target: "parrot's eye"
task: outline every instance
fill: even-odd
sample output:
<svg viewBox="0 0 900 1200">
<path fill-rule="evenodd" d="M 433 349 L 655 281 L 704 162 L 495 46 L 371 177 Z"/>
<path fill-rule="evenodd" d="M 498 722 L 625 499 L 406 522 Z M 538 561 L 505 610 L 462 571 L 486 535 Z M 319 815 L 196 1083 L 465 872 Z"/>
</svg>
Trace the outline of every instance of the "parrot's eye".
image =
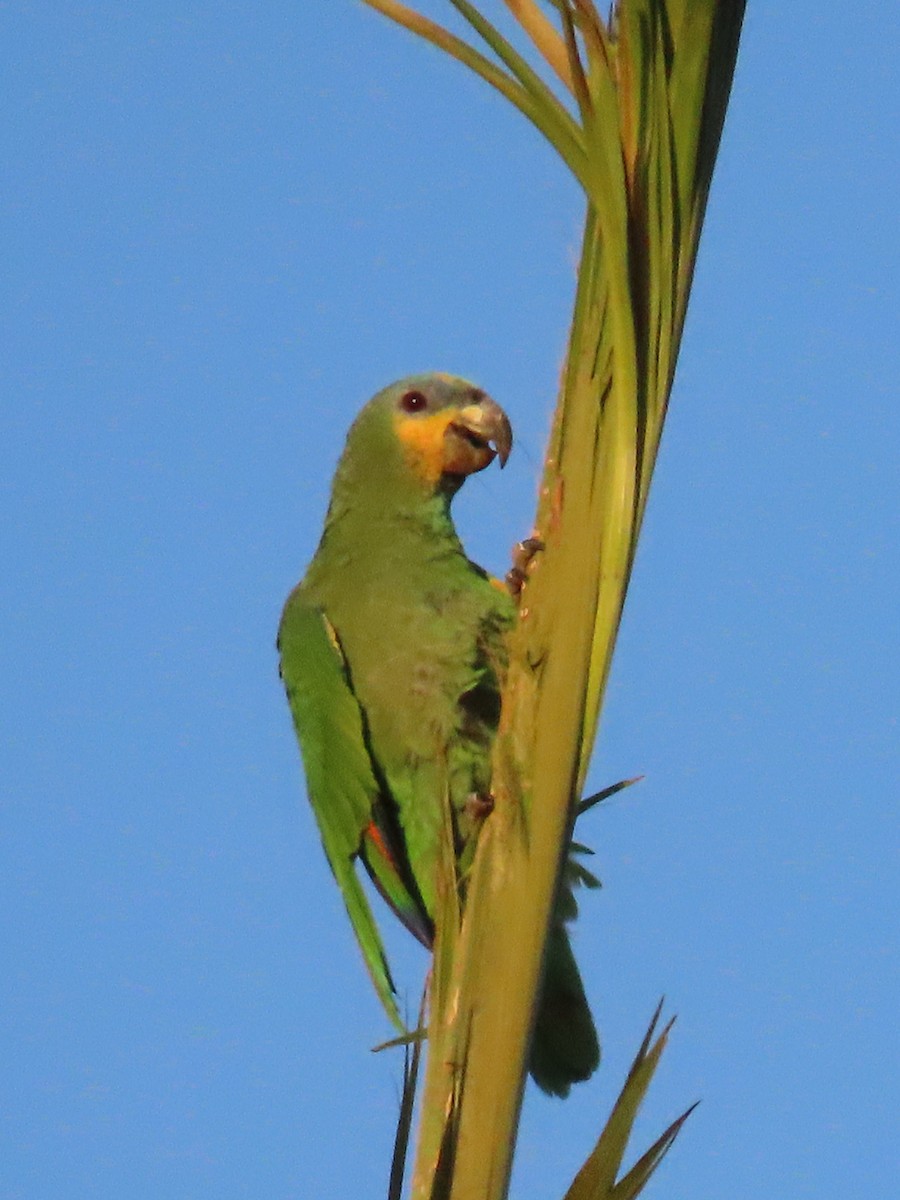
<svg viewBox="0 0 900 1200">
<path fill-rule="evenodd" d="M 405 393 L 401 399 L 401 406 L 404 411 L 412 413 L 420 411 L 427 407 L 428 402 L 426 396 L 420 391 L 412 390 Z"/>
</svg>

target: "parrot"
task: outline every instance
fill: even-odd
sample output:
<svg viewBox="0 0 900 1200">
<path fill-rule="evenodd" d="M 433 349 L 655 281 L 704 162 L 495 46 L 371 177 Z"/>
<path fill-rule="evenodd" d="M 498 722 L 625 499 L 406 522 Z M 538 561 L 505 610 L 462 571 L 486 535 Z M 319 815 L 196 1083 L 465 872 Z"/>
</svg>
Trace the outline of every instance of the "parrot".
<svg viewBox="0 0 900 1200">
<path fill-rule="evenodd" d="M 393 981 L 380 934 L 359 870 L 363 869 L 391 910 L 417 939 L 430 950 L 434 937 L 437 865 L 449 823 L 458 862 L 470 862 L 479 828 L 489 818 L 491 751 L 498 724 L 509 634 L 518 608 L 509 588 L 467 558 L 450 513 L 451 502 L 467 478 L 497 460 L 504 467 L 512 447 L 512 429 L 505 411 L 481 389 L 456 375 L 429 373 L 407 377 L 383 389 L 362 408 L 351 427 L 335 473 L 323 533 L 305 575 L 286 600 L 278 632 L 280 669 L 305 769 L 307 789 L 325 851 L 374 986 L 390 1018 L 401 1028 Z M 572 884 L 598 882 L 569 856 L 549 936 L 529 1067 L 536 1084 L 549 1095 L 566 1096 L 572 1084 L 588 1078 L 599 1063 L 599 1041 L 565 926 L 577 913 Z"/>
</svg>

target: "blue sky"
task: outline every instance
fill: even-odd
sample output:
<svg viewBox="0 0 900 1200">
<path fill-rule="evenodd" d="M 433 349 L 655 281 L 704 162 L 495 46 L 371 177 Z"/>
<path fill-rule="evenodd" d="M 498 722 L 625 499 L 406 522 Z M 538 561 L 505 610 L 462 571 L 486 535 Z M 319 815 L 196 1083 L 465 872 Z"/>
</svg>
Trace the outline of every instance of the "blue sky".
<svg viewBox="0 0 900 1200">
<path fill-rule="evenodd" d="M 342 436 L 357 407 L 382 385 L 409 372 L 438 367 L 475 378 L 509 410 L 518 438 L 509 468 L 475 478 L 458 501 L 458 522 L 472 556 L 497 573 L 529 523 L 570 308 L 582 206 L 578 191 L 537 135 L 480 83 L 357 4 L 117 4 L 7 3 L 0 14 L 4 100 L 2 440 L 2 904 L 8 937 L 1 983 L 0 1200 L 383 1196 L 396 1103 L 398 1063 L 367 1049 L 387 1034 L 318 845 L 272 646 L 281 603 L 314 549 Z M 644 772 L 646 781 L 588 818 L 604 892 L 585 901 L 576 944 L 605 1043 L 604 1069 L 563 1105 L 528 1092 L 513 1196 L 557 1200 L 588 1150 L 660 994 L 680 1019 L 639 1124 L 637 1149 L 697 1097 L 703 1101 L 647 1195 L 701 1200 L 891 1195 L 897 1179 L 897 600 L 898 318 L 897 12 L 888 5 L 751 2 L 673 401 L 590 783 Z M 424 961 L 398 932 L 390 941 L 412 1006 Z"/>
</svg>

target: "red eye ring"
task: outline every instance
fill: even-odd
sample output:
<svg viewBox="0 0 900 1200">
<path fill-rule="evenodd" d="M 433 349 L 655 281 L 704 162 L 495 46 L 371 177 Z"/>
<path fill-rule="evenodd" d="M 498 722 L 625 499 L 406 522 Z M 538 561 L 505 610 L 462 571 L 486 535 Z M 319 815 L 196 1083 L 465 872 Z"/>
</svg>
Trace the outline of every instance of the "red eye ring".
<svg viewBox="0 0 900 1200">
<path fill-rule="evenodd" d="M 404 411 L 412 413 L 420 411 L 427 407 L 428 402 L 426 396 L 420 391 L 416 390 L 412 390 L 405 393 L 401 399 L 401 406 Z"/>
</svg>

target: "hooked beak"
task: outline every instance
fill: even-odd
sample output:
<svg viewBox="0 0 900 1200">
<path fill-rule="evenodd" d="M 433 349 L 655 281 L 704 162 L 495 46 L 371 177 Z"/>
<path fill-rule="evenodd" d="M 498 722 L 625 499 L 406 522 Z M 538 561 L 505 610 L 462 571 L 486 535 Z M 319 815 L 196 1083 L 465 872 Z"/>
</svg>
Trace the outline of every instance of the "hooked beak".
<svg viewBox="0 0 900 1200">
<path fill-rule="evenodd" d="M 450 427 L 482 454 L 488 455 L 478 469 L 492 461 L 495 455 L 499 460 L 501 468 L 506 464 L 512 448 L 513 440 L 512 430 L 508 417 L 502 408 L 487 395 L 483 395 L 478 401 L 467 405 L 458 412 Z"/>
</svg>

